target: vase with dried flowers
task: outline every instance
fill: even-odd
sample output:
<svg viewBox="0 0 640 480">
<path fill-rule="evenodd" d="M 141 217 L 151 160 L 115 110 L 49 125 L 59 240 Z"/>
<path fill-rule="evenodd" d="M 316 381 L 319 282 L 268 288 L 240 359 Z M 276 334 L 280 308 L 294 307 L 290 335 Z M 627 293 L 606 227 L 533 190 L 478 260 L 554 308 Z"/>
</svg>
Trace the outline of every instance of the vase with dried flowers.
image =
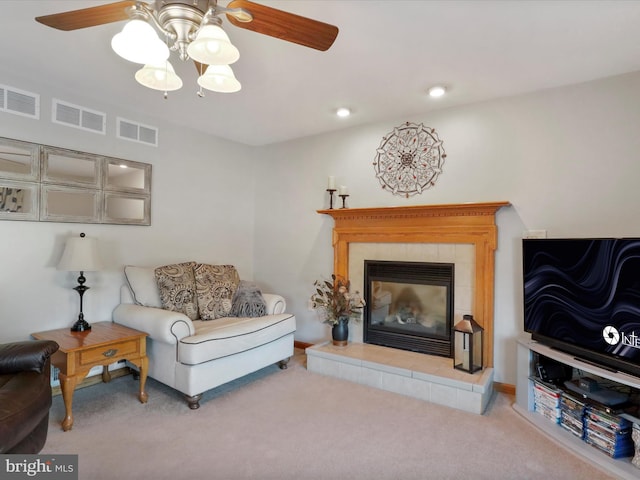
<svg viewBox="0 0 640 480">
<path fill-rule="evenodd" d="M 359 320 L 365 303 L 358 291 L 354 292 L 350 292 L 350 281 L 337 278 L 335 274 L 332 274 L 331 281 L 323 280 L 317 280 L 313 283 L 317 290 L 311 295 L 311 303 L 313 308 L 318 311 L 319 315 L 323 322 L 332 326 L 332 339 L 334 345 L 345 346 L 348 342 L 348 324 L 351 319 Z"/>
</svg>

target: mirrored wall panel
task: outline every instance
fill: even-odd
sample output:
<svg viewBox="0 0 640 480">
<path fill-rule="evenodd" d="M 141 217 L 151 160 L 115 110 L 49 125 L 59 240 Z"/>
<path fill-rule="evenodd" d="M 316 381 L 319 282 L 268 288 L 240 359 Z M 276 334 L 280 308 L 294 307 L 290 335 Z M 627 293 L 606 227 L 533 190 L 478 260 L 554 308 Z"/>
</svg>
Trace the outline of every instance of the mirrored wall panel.
<svg viewBox="0 0 640 480">
<path fill-rule="evenodd" d="M 136 193 L 150 193 L 151 165 L 130 161 L 114 159 L 108 159 L 105 163 L 106 167 L 105 178 L 105 189 L 111 191 L 116 191 Z"/>
<path fill-rule="evenodd" d="M 42 199 L 41 220 L 48 221 L 57 221 L 83 223 L 99 223 L 99 210 L 100 202 L 99 191 L 95 189 L 86 189 L 70 187 L 63 187 L 55 185 L 42 185 Z"/>
<path fill-rule="evenodd" d="M 99 188 L 100 184 L 100 180 L 99 157 L 92 156 L 87 154 L 48 147 L 44 147 L 43 152 L 43 174 L 42 181 L 48 183 L 62 184 L 84 186 Z"/>
<path fill-rule="evenodd" d="M 150 225 L 151 185 L 151 164 L 108 157 L 49 146 L 41 145 L 0 137 L 0 220 L 18 220 L 139 225 Z"/>
<path fill-rule="evenodd" d="M 0 139 L 0 178 L 33 181 L 37 181 L 39 178 L 40 163 L 39 162 L 39 145 L 8 139 Z"/>
<path fill-rule="evenodd" d="M 107 192 L 105 195 L 105 217 L 109 223 L 127 224 L 131 223 L 133 224 L 149 222 L 150 218 L 150 200 L 149 196 L 120 194 Z"/>
<path fill-rule="evenodd" d="M 19 182 L 8 180 L 0 179 L 0 219 L 30 220 L 33 221 L 38 220 L 39 210 L 39 198 L 38 185 L 33 182 Z"/>
</svg>

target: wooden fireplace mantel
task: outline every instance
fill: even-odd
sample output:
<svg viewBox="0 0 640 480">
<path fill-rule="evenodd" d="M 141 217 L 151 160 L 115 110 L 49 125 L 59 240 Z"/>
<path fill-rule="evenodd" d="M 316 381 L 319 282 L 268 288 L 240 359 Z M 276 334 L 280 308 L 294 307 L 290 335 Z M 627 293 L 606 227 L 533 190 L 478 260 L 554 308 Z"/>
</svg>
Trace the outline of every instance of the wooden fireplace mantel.
<svg viewBox="0 0 640 480">
<path fill-rule="evenodd" d="M 349 243 L 438 243 L 473 244 L 475 248 L 475 294 L 473 308 L 474 319 L 484 328 L 484 357 L 485 366 L 493 367 L 493 318 L 494 296 L 494 253 L 497 247 L 497 227 L 495 221 L 496 212 L 502 207 L 509 206 L 509 201 L 495 202 L 370 208 L 318 210 L 318 213 L 330 215 L 335 223 L 333 231 L 334 263 L 334 272 L 338 277 L 349 278 Z"/>
</svg>

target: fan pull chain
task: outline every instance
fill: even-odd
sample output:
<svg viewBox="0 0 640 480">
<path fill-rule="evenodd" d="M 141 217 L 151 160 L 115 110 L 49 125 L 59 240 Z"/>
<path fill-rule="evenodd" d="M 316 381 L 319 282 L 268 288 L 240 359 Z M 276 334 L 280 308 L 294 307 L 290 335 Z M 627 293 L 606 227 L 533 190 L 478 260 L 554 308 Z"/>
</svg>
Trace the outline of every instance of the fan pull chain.
<svg viewBox="0 0 640 480">
<path fill-rule="evenodd" d="M 168 58 L 165 62 L 165 79 L 164 77 L 165 85 L 165 90 L 163 96 L 164 100 L 168 100 L 168 92 L 166 89 L 168 81 Z M 169 39 L 167 35 L 165 33 L 165 43 L 169 48 Z"/>
<path fill-rule="evenodd" d="M 202 86 L 199 86 L 199 90 L 197 91 L 197 95 L 199 98 L 203 98 L 205 96 L 203 90 Z M 199 71 L 201 77 L 202 75 L 202 63 L 199 63 Z"/>
<path fill-rule="evenodd" d="M 165 61 L 165 79 L 164 77 L 165 85 L 165 90 L 163 96 L 163 97 L 166 101 L 168 98 L 168 92 L 166 89 L 167 84 L 168 80 L 168 66 L 167 68 L 168 61 Z"/>
</svg>

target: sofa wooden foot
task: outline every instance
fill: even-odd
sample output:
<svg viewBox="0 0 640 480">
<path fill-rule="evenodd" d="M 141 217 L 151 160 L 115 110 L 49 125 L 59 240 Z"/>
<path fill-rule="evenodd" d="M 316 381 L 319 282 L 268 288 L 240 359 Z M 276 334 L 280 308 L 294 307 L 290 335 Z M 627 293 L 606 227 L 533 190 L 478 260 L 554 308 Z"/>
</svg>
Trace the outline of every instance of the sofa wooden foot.
<svg viewBox="0 0 640 480">
<path fill-rule="evenodd" d="M 290 361 L 290 357 L 289 357 L 278 362 L 278 364 L 279 368 L 283 370 L 288 368 L 288 362 Z"/>
<path fill-rule="evenodd" d="M 202 394 L 198 394 L 193 396 L 185 395 L 189 408 L 193 410 L 197 409 L 200 407 L 199 402 L 202 396 Z"/>
</svg>

